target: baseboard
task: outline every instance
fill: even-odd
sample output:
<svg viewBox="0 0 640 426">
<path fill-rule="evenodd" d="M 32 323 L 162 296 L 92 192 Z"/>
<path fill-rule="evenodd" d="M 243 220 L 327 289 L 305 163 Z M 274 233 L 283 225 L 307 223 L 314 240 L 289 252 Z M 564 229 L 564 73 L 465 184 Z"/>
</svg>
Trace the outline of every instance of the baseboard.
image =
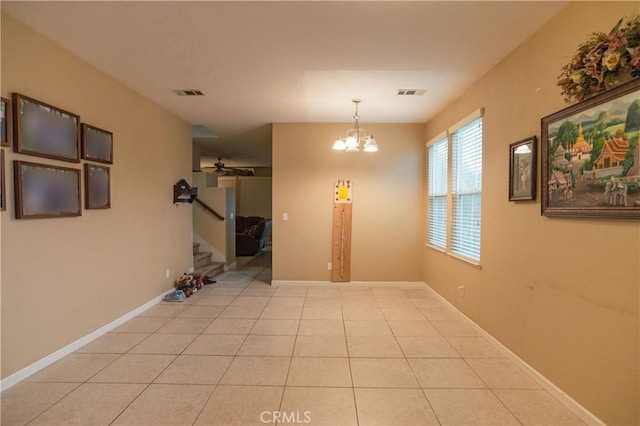
<svg viewBox="0 0 640 426">
<path fill-rule="evenodd" d="M 526 374 L 540 386 L 549 393 L 582 421 L 588 425 L 603 426 L 607 424 L 585 408 L 543 375 L 536 370 L 489 333 L 471 319 L 445 298 L 427 284 L 425 284 L 433 293 L 440 300 L 463 316 L 481 336 L 488 340 L 495 348 L 504 354 L 509 359 L 515 362 L 521 369 Z"/>
<path fill-rule="evenodd" d="M 30 376 L 52 364 L 80 348 L 119 326 L 155 305 L 161 300 L 167 292 L 165 291 L 160 295 L 109 323 L 71 343 L 52 353 L 33 363 L 0 381 L 0 391 L 3 391 L 21 382 Z"/>
<path fill-rule="evenodd" d="M 415 288 L 423 288 L 426 284 L 423 282 L 411 282 L 407 281 L 385 282 L 363 281 L 340 282 L 320 281 L 308 281 L 286 280 L 272 280 L 271 284 L 273 287 L 286 286 L 307 286 L 330 287 L 392 287 Z"/>
</svg>

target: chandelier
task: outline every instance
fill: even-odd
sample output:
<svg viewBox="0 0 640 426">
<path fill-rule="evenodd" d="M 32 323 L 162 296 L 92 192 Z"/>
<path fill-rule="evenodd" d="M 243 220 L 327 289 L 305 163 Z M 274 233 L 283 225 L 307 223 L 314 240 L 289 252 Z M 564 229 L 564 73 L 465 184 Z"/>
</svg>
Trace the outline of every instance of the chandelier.
<svg viewBox="0 0 640 426">
<path fill-rule="evenodd" d="M 355 123 L 354 128 L 350 129 L 346 134 L 346 137 L 343 139 L 339 137 L 335 142 L 332 148 L 333 150 L 351 152 L 359 152 L 360 144 L 363 143 L 363 152 L 378 152 L 378 146 L 372 134 L 368 133 L 365 129 L 359 127 L 358 105 L 360 102 L 359 98 L 352 101 L 355 105 L 355 115 L 353 116 Z"/>
</svg>

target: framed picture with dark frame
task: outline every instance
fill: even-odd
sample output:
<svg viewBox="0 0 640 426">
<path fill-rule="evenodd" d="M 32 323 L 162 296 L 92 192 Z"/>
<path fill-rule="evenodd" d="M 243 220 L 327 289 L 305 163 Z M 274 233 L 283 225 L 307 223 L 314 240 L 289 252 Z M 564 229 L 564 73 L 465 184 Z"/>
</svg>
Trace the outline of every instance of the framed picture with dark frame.
<svg viewBox="0 0 640 426">
<path fill-rule="evenodd" d="M 84 164 L 85 194 L 85 209 L 110 209 L 110 169 L 107 167 L 90 164 Z"/>
<path fill-rule="evenodd" d="M 80 162 L 80 116 L 18 93 L 13 93 L 13 116 L 14 150 L 19 153 L 72 162 Z"/>
<path fill-rule="evenodd" d="M 640 77 L 541 119 L 542 166 L 541 215 L 548 216 L 618 218 L 640 218 L 640 147 L 638 142 L 640 130 Z"/>
<path fill-rule="evenodd" d="M 10 146 L 9 133 L 9 127 L 11 120 L 11 111 L 10 104 L 9 100 L 4 98 L 0 98 L 0 146 Z"/>
<path fill-rule="evenodd" d="M 17 219 L 47 218 L 81 216 L 80 201 L 80 170 L 71 168 L 15 160 L 14 165 L 15 215 Z"/>
<path fill-rule="evenodd" d="M 509 145 L 509 156 L 510 160 L 509 167 L 509 201 L 536 200 L 536 182 L 537 176 L 536 172 L 537 150 L 537 137 L 534 136 L 518 141 Z"/>
<path fill-rule="evenodd" d="M 5 179 L 5 165 L 4 150 L 0 150 L 0 211 L 6 211 L 6 200 Z"/>
<path fill-rule="evenodd" d="M 111 132 L 83 123 L 81 125 L 82 155 L 82 159 L 109 164 L 113 164 L 113 135 Z"/>
</svg>

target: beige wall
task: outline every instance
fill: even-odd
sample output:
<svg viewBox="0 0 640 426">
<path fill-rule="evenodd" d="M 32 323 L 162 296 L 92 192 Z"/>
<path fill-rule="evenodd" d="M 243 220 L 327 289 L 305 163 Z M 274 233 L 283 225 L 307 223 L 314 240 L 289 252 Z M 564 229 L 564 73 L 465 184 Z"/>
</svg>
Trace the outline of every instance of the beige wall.
<svg viewBox="0 0 640 426">
<path fill-rule="evenodd" d="M 508 202 L 508 144 L 532 135 L 540 135 L 540 118 L 565 107 L 556 81 L 562 67 L 591 31 L 610 31 L 619 18 L 638 12 L 638 3 L 572 3 L 466 92 L 463 96 L 426 124 L 426 139 L 433 137 L 479 107 L 485 107 L 483 170 L 482 271 L 428 248 L 424 248 L 424 280 L 536 369 L 607 423 L 631 425 L 639 423 L 638 366 L 638 308 L 640 277 L 640 228 L 637 221 L 559 218 L 546 218 L 540 216 L 540 202 Z M 456 295 L 456 286 L 466 285 L 465 298 Z"/>
<path fill-rule="evenodd" d="M 236 211 L 238 216 L 255 216 L 267 218 L 272 218 L 272 180 L 271 176 L 256 176 L 252 177 L 240 176 L 226 176 L 218 178 L 218 187 L 234 188 L 236 197 Z M 271 171 L 271 168 L 262 168 L 265 170 Z"/>
<path fill-rule="evenodd" d="M 214 260 L 225 262 L 227 266 L 235 263 L 235 192 L 234 188 L 218 187 L 207 187 L 206 183 L 207 173 L 193 173 L 193 185 L 198 186 L 198 198 L 224 217 L 224 222 L 218 219 L 198 205 L 194 203 L 193 212 L 193 232 L 214 250 Z"/>
<path fill-rule="evenodd" d="M 114 164 L 111 168 L 111 210 L 83 210 L 81 218 L 14 220 L 13 183 L 7 184 L 8 210 L 0 213 L 2 224 L 2 374 L 3 378 L 97 329 L 170 289 L 174 278 L 191 266 L 191 205 L 172 205 L 172 185 L 181 178 L 188 178 L 191 173 L 191 129 L 187 123 L 147 100 L 10 17 L 2 14 L 2 63 L 1 84 L 3 97 L 19 92 L 79 114 L 82 120 L 114 132 Z M 80 168 L 80 165 L 15 154 L 5 147 L 8 179 L 12 169 L 11 160 L 18 159 Z M 171 270 L 172 278 L 164 278 L 167 267 Z"/>
<path fill-rule="evenodd" d="M 243 216 L 257 216 L 267 218 L 272 218 L 272 177 L 238 177 L 236 195 L 237 196 L 236 205 L 238 215 Z"/>
<path fill-rule="evenodd" d="M 387 124 L 365 125 L 373 133 L 380 145 L 380 152 L 350 154 L 330 150 L 336 135 L 344 134 L 351 124 L 273 124 L 273 280 L 330 281 L 330 274 L 326 263 L 331 261 L 333 183 L 339 179 L 350 179 L 354 186 L 352 246 L 352 281 L 422 281 L 420 261 L 423 240 L 422 231 L 424 156 L 423 125 L 414 124 Z M 288 221 L 282 221 L 282 215 L 288 213 Z"/>
</svg>

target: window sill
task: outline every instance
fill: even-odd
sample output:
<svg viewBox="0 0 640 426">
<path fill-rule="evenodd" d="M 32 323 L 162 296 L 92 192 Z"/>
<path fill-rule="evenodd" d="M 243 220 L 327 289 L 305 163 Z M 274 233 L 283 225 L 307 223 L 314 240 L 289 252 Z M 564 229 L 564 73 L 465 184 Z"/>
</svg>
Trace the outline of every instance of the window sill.
<svg viewBox="0 0 640 426">
<path fill-rule="evenodd" d="M 475 261 L 465 257 L 448 252 L 446 254 L 451 257 L 457 260 L 465 263 L 477 269 L 482 270 L 482 265 L 479 263 Z"/>
<path fill-rule="evenodd" d="M 432 249 L 443 254 L 447 254 L 446 250 L 441 248 L 442 247 L 435 246 L 427 243 L 426 245 L 425 243 L 425 247 Z"/>
<path fill-rule="evenodd" d="M 425 247 L 429 248 L 435 251 L 453 258 L 457 260 L 465 263 L 477 269 L 482 270 L 482 265 L 475 261 L 465 257 L 458 255 L 452 253 L 446 250 L 436 246 L 426 243 Z"/>
</svg>

